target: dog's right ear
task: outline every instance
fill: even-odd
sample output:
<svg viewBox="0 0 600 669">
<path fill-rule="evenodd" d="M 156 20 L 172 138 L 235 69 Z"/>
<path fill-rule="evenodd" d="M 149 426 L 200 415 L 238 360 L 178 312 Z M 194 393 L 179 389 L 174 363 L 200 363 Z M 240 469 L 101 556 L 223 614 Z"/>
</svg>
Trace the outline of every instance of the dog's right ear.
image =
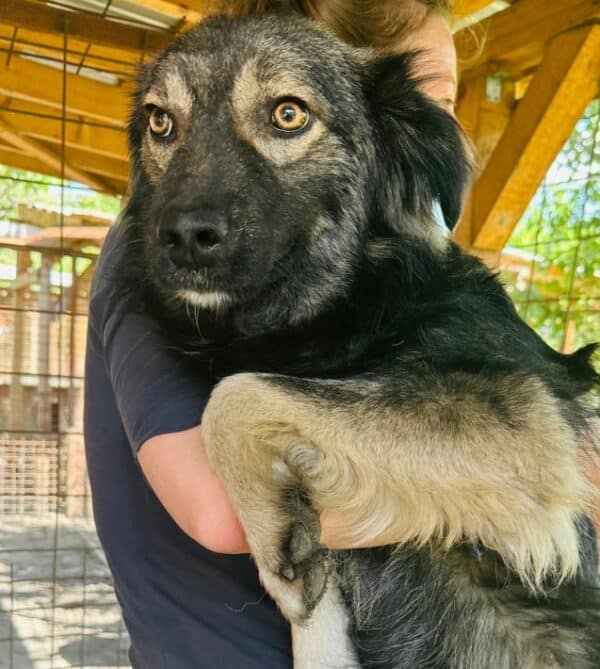
<svg viewBox="0 0 600 669">
<path fill-rule="evenodd" d="M 401 223 L 403 216 L 435 218 L 436 201 L 441 207 L 446 225 L 452 231 L 460 216 L 465 192 L 470 181 L 472 166 L 466 138 L 456 120 L 440 106 L 423 94 L 419 88 L 419 81 L 413 73 L 420 54 L 405 53 L 376 60 L 368 66 L 365 93 L 371 109 L 376 143 L 376 162 L 377 196 L 380 200 L 375 203 L 388 225 L 397 228 Z"/>
</svg>

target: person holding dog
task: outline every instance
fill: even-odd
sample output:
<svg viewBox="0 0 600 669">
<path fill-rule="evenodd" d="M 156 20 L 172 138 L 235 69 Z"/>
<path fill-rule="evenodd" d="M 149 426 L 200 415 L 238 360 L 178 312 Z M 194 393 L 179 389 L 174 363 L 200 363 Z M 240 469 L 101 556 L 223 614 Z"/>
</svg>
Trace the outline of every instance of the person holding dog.
<svg viewBox="0 0 600 669">
<path fill-rule="evenodd" d="M 189 377 L 183 363 L 165 347 L 157 326 L 144 316 L 129 311 L 112 290 L 114 265 L 122 239 L 118 225 L 108 236 L 98 264 L 91 295 L 86 373 L 85 438 L 97 529 L 114 578 L 115 589 L 131 639 L 130 660 L 135 669 L 197 669 L 221 666 L 225 669 L 283 669 L 292 666 L 289 627 L 261 587 L 241 528 L 221 483 L 208 464 L 202 445 L 202 412 L 210 393 L 210 386 Z M 371 46 L 383 52 L 414 50 L 426 52 L 418 62 L 423 90 L 452 113 L 457 89 L 456 54 L 447 21 L 450 0 L 294 0 L 275 2 L 267 0 L 229 0 L 214 10 L 234 14 L 248 14 L 283 5 L 318 20 L 343 39 L 358 46 Z M 336 526 L 344 519 L 322 517 L 323 544 L 336 549 Z"/>
</svg>

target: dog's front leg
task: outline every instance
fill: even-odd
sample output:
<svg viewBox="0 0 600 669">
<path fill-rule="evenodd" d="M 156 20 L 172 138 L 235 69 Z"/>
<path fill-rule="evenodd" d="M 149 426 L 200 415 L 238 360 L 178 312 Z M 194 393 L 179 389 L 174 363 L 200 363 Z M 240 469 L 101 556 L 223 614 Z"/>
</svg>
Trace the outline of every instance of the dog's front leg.
<svg viewBox="0 0 600 669">
<path fill-rule="evenodd" d="M 359 669 L 360 664 L 350 638 L 349 631 L 350 619 L 334 576 L 329 581 L 323 595 L 308 620 L 301 624 L 292 624 L 292 632 L 294 669 Z"/>
<path fill-rule="evenodd" d="M 269 383 L 266 375 L 237 374 L 221 382 L 213 392 L 203 418 L 203 433 L 209 459 L 224 482 L 241 521 L 264 585 L 289 620 L 304 623 L 325 590 L 330 567 L 328 552 L 319 544 L 320 522 L 301 480 L 290 469 L 285 459 L 292 453 L 315 454 L 318 459 L 323 454 L 305 441 L 294 417 L 293 402 L 285 401 L 285 407 L 278 402 L 279 391 Z"/>
<path fill-rule="evenodd" d="M 578 462 L 576 435 L 562 416 L 557 403 L 536 378 L 518 376 L 487 380 L 459 372 L 445 374 L 407 367 L 382 378 L 366 377 L 333 381 L 305 380 L 273 375 L 241 374 L 227 378 L 215 388 L 203 419 L 208 455 L 223 480 L 242 521 L 265 586 L 291 621 L 303 621 L 317 601 L 327 582 L 327 554 L 318 546 L 319 518 L 315 512 L 334 512 L 344 521 L 335 545 L 351 547 L 389 543 L 422 545 L 431 541 L 447 546 L 477 541 L 499 553 L 509 567 L 534 588 L 541 586 L 546 576 L 571 576 L 579 562 L 576 517 L 586 509 L 586 484 Z"/>
</svg>

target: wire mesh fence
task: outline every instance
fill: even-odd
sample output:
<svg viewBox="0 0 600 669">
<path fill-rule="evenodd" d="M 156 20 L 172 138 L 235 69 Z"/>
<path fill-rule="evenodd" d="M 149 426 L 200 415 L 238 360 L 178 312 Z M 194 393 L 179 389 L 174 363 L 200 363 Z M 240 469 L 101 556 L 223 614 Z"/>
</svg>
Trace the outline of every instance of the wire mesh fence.
<svg viewBox="0 0 600 669">
<path fill-rule="evenodd" d="M 568 352 L 597 340 L 600 334 L 600 101 L 596 100 L 589 107 L 547 175 L 542 185 L 513 234 L 502 256 L 502 272 L 510 293 L 522 316 L 556 349 Z"/>
<path fill-rule="evenodd" d="M 115 194 L 125 191 L 126 165 L 114 147 L 122 143 L 124 130 L 104 118 L 101 108 L 94 117 L 75 113 L 72 76 L 95 79 L 115 86 L 131 77 L 140 57 L 115 55 L 107 49 L 69 39 L 68 26 L 42 43 L 31 40 L 24 31 L 0 31 L 0 57 L 6 70 L 13 60 L 25 58 L 47 65 L 61 93 L 43 114 L 23 99 L 8 104 L 0 98 L 0 111 L 5 119 L 18 118 L 32 140 L 41 136 L 59 158 L 43 175 L 30 171 L 22 154 L 0 146 L 0 167 L 0 669 L 126 668 L 128 639 L 112 589 L 110 575 L 94 530 L 83 448 L 82 421 L 85 340 L 90 283 L 101 239 L 121 204 Z M 502 254 L 501 272 L 522 315 L 554 346 L 567 352 L 598 337 L 600 328 L 599 262 L 600 258 L 600 129 L 600 106 L 597 101 L 589 107 Z M 113 15 L 128 24 L 168 32 L 177 19 L 148 10 L 143 18 L 133 16 L 126 0 L 73 0 L 55 5 L 76 6 L 79 11 Z M 86 186 L 72 176 L 91 162 L 82 152 L 90 133 L 94 133 L 93 179 Z"/>
</svg>

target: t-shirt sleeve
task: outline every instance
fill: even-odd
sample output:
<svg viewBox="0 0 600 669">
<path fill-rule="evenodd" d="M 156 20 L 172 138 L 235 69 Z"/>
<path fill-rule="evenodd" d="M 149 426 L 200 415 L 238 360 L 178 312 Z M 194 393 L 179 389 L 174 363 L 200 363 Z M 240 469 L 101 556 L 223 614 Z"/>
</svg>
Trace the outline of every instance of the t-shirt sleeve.
<svg viewBox="0 0 600 669">
<path fill-rule="evenodd" d="M 144 442 L 157 435 L 185 430 L 200 424 L 210 391 L 210 384 L 199 376 L 190 374 L 185 360 L 169 346 L 158 325 L 146 315 L 128 311 L 122 307 L 118 298 L 110 287 L 109 273 L 112 265 L 103 260 L 108 255 L 117 252 L 118 234 L 111 231 L 98 266 L 90 301 L 90 326 L 94 331 L 113 389 L 117 406 L 132 449 L 136 453 Z"/>
</svg>

